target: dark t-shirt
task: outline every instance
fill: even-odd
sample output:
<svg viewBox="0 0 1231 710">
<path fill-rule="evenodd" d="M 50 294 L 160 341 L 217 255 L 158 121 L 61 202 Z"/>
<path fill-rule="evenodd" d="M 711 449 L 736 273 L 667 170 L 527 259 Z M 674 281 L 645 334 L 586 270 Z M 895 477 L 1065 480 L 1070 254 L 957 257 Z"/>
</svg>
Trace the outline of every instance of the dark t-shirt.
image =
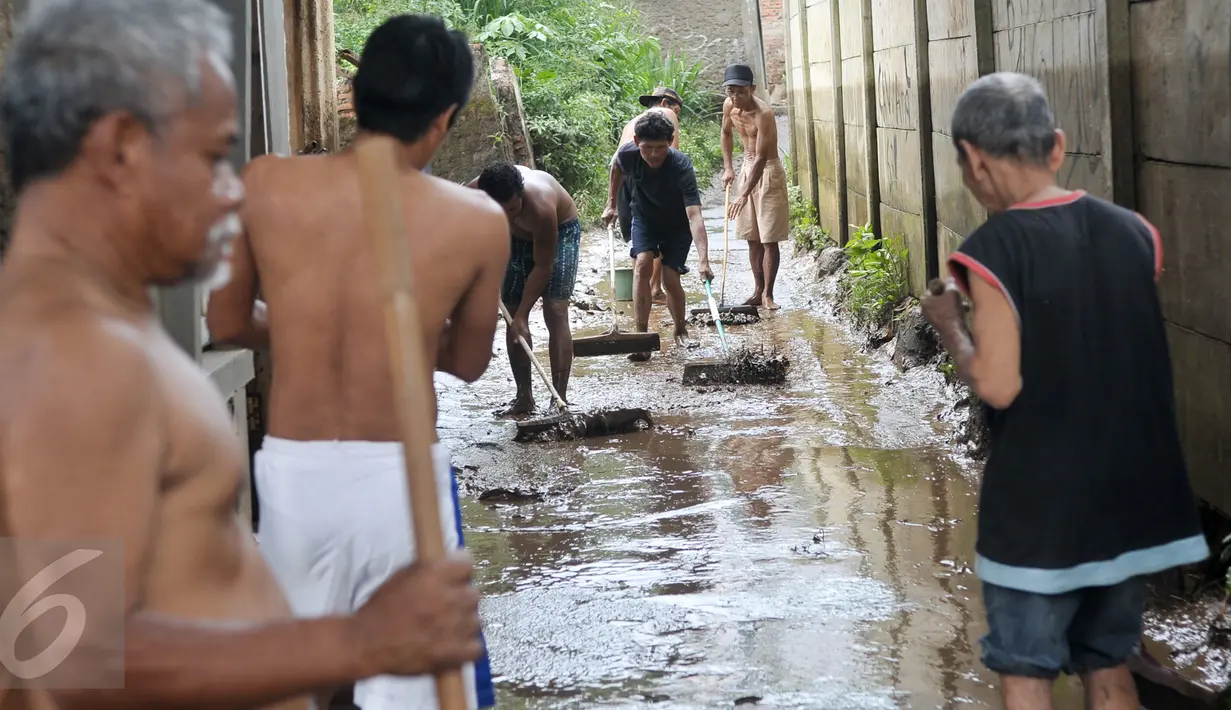
<svg viewBox="0 0 1231 710">
<path fill-rule="evenodd" d="M 1108 583 L 1203 559 L 1207 554 L 1177 430 L 1168 341 L 1155 283 L 1162 265 L 1162 245 L 1156 229 L 1138 214 L 1079 191 L 1066 197 L 1017 207 L 995 215 L 968 237 L 948 262 L 956 281 L 966 291 L 971 271 L 1004 292 L 1020 323 L 1022 390 L 1006 410 L 988 409 L 992 444 L 981 487 L 977 551 L 980 578 L 998 585 L 1044 594 Z"/>
<path fill-rule="evenodd" d="M 624 176 L 625 185 L 631 194 L 633 220 L 641 223 L 645 230 L 652 234 L 667 235 L 690 232 L 686 208 L 690 206 L 699 206 L 701 201 L 692 164 L 687 155 L 671 147 L 663 164 L 657 169 L 650 168 L 641 157 L 639 150 L 633 141 L 620 147 L 615 158 Z"/>
</svg>

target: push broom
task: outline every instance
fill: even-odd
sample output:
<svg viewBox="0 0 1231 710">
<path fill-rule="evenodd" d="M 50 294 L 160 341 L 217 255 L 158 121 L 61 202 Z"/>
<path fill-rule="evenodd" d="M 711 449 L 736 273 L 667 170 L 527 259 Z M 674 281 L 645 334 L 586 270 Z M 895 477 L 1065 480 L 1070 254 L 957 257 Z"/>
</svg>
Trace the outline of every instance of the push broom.
<svg viewBox="0 0 1231 710">
<path fill-rule="evenodd" d="M 608 225 L 609 272 L 610 280 L 611 302 L 610 310 L 612 322 L 608 331 L 600 335 L 577 338 L 573 339 L 574 357 L 584 357 L 651 352 L 660 350 L 660 337 L 658 333 L 623 333 L 619 331 L 617 320 L 616 305 L 614 225 Z"/>
<path fill-rule="evenodd" d="M 642 409 L 615 409 L 592 413 L 579 414 L 571 412 L 568 404 L 560 395 L 525 338 L 518 334 L 516 339 L 552 396 L 554 402 L 560 411 L 552 416 L 517 423 L 517 433 L 514 440 L 519 442 L 538 441 L 557 441 L 627 433 L 653 427 L 648 410 Z M 502 301 L 499 306 L 507 328 L 513 329 L 513 318 Z"/>
<path fill-rule="evenodd" d="M 435 437 L 429 403 L 436 395 L 430 384 L 434 368 L 429 367 L 424 354 L 419 316 L 413 294 L 414 280 L 410 251 L 403 231 L 401 206 L 397 188 L 401 181 L 395 163 L 397 145 L 394 139 L 382 136 L 364 136 L 356 144 L 363 209 L 364 230 L 368 233 L 373 260 L 379 270 L 383 294 L 387 344 L 394 387 L 396 418 L 400 429 L 410 498 L 416 559 L 426 561 L 439 560 L 446 555 L 431 448 Z M 467 700 L 460 667 L 437 672 L 435 680 L 439 710 L 467 710 Z"/>
</svg>

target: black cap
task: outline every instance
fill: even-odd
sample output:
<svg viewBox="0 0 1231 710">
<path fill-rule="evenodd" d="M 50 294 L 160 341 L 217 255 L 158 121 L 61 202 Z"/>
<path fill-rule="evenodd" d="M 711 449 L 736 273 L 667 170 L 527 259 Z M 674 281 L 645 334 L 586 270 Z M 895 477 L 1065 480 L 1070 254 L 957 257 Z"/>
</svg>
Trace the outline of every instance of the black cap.
<svg viewBox="0 0 1231 710">
<path fill-rule="evenodd" d="M 682 100 L 676 91 L 670 88 L 660 86 L 656 88 L 652 94 L 640 96 L 638 101 L 647 108 L 661 103 L 664 98 L 669 98 L 682 105 Z"/>
<path fill-rule="evenodd" d="M 752 69 L 748 65 L 742 64 L 731 64 L 726 67 L 724 74 L 724 79 L 723 86 L 748 86 L 753 85 L 755 80 Z"/>
</svg>

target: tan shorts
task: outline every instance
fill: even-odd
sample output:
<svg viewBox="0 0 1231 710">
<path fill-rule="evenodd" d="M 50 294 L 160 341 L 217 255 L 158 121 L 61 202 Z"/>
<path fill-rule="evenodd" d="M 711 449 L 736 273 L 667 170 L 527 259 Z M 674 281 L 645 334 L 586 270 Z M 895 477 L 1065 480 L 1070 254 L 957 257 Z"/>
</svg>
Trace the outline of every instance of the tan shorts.
<svg viewBox="0 0 1231 710">
<path fill-rule="evenodd" d="M 790 230 L 789 215 L 789 203 L 786 174 L 780 159 L 775 157 L 767 160 L 760 180 L 751 193 L 748 201 L 735 220 L 735 234 L 737 239 L 765 243 L 776 243 L 788 239 Z M 748 179 L 752 166 L 752 160 L 745 160 L 741 172 L 739 183 L 741 189 Z"/>
</svg>

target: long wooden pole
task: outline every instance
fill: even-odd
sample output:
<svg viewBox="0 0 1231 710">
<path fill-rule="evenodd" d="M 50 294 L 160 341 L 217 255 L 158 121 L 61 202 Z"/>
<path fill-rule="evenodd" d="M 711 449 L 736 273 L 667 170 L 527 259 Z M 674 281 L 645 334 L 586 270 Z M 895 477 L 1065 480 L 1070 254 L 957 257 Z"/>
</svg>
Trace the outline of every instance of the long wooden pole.
<svg viewBox="0 0 1231 710">
<path fill-rule="evenodd" d="M 387 137 L 365 136 L 355 146 L 359 168 L 365 230 L 370 240 L 372 258 L 381 278 L 383 288 L 386 336 L 395 391 L 395 410 L 402 437 L 417 559 L 427 561 L 440 559 L 446 555 L 432 453 L 435 432 L 428 404 L 436 394 L 430 384 L 433 370 L 426 361 L 422 342 L 420 321 L 413 294 L 414 278 L 409 247 L 403 228 L 400 196 L 396 187 L 401 183 L 396 164 L 397 141 Z M 467 703 L 460 667 L 438 673 L 435 678 L 439 710 L 467 710 Z"/>
<path fill-rule="evenodd" d="M 729 246 L 729 222 L 728 213 L 729 205 L 730 185 L 728 184 L 725 189 L 723 213 L 722 215 L 724 223 L 723 230 L 724 247 L 722 279 L 719 303 L 725 305 L 725 286 L 727 278 L 727 273 Z"/>
</svg>

